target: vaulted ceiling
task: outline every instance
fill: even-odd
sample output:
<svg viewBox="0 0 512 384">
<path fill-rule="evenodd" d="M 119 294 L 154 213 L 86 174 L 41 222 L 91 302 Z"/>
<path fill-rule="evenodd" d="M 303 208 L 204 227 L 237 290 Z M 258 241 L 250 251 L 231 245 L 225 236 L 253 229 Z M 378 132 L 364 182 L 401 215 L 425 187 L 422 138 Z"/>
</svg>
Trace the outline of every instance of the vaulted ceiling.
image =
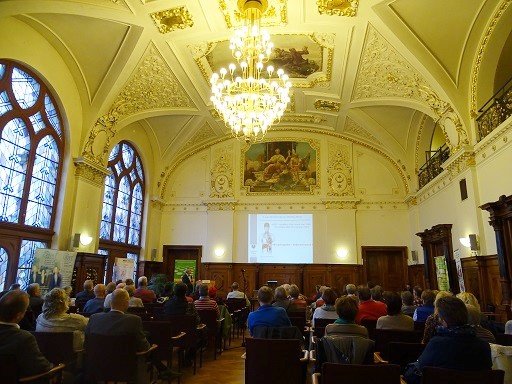
<svg viewBox="0 0 512 384">
<path fill-rule="evenodd" d="M 426 94 L 451 105 L 466 126 L 470 126 L 469 96 L 470 92 L 470 76 L 479 42 L 500 0 L 337 0 L 329 1 L 297 0 L 269 0 L 270 9 L 263 19 L 293 80 L 292 102 L 279 127 L 314 128 L 358 139 L 387 152 L 413 169 L 417 168 L 430 142 L 436 115 Z M 101 115 L 114 108 L 120 110 L 120 123 L 142 127 L 151 133 L 157 143 L 160 158 L 168 161 L 192 142 L 214 140 L 227 134 L 227 130 L 213 111 L 210 99 L 209 76 L 231 57 L 225 42 L 239 22 L 236 12 L 236 0 L 5 0 L 0 3 L 0 17 L 12 17 L 41 34 L 60 54 L 72 73 L 81 98 L 85 127 L 91 127 Z"/>
</svg>

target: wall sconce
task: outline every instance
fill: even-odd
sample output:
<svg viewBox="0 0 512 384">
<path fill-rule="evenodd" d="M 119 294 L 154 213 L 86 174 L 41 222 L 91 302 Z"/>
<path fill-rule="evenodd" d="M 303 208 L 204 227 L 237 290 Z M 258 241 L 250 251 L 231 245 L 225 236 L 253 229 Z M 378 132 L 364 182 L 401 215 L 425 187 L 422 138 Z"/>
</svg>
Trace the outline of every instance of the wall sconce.
<svg viewBox="0 0 512 384">
<path fill-rule="evenodd" d="M 214 253 L 217 258 L 221 258 L 224 254 L 225 252 L 224 248 L 220 247 L 216 248 L 215 247 Z"/>
<path fill-rule="evenodd" d="M 345 248 L 338 248 L 336 251 L 336 253 L 337 257 L 341 260 L 346 260 L 348 256 L 348 250 Z"/>
<path fill-rule="evenodd" d="M 92 243 L 93 238 L 87 234 L 86 233 L 82 233 L 81 235 L 80 233 L 80 244 L 82 244 L 83 246 L 87 246 Z"/>
<path fill-rule="evenodd" d="M 467 237 L 463 237 L 459 238 L 460 243 L 465 247 L 468 248 L 470 248 L 471 244 L 470 243 L 470 239 Z"/>
</svg>

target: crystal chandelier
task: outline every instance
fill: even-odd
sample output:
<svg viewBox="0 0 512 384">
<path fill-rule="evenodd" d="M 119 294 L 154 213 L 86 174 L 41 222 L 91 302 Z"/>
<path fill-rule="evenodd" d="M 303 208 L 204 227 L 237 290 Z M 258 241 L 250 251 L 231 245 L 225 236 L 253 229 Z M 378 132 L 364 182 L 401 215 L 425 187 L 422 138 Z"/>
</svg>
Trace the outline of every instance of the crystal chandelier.
<svg viewBox="0 0 512 384">
<path fill-rule="evenodd" d="M 236 30 L 230 41 L 230 49 L 238 64 L 230 63 L 227 69 L 222 67 L 218 73 L 214 73 L 211 78 L 212 92 L 211 101 L 227 126 L 231 129 L 234 136 L 250 142 L 261 140 L 270 126 L 281 118 L 290 100 L 289 93 L 291 86 L 289 78 L 282 69 L 274 70 L 273 66 L 264 66 L 269 60 L 273 47 L 268 31 L 260 29 L 260 19 L 268 4 L 267 0 L 238 0 L 238 6 L 244 16 L 245 22 L 243 26 Z"/>
</svg>

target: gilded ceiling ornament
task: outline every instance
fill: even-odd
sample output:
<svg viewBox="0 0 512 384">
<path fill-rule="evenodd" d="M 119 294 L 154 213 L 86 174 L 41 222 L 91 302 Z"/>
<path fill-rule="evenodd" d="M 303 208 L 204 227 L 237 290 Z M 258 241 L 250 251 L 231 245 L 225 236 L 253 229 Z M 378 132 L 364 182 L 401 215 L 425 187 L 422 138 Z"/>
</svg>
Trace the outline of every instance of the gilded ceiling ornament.
<svg viewBox="0 0 512 384">
<path fill-rule="evenodd" d="M 233 155 L 230 146 L 216 149 L 213 154 L 213 161 L 214 165 L 210 172 L 210 198 L 226 198 L 233 197 Z"/>
<path fill-rule="evenodd" d="M 186 6 L 181 6 L 157 12 L 151 13 L 150 15 L 159 31 L 161 34 L 165 34 L 174 31 L 178 29 L 185 29 L 194 25 L 191 15 L 188 10 Z"/>
<path fill-rule="evenodd" d="M 83 150 L 82 156 L 99 164 L 105 163 L 112 139 L 117 132 L 117 122 L 127 117 L 145 111 L 157 109 L 172 109 L 195 108 L 193 103 L 160 53 L 154 45 L 150 44 L 138 67 L 132 74 L 124 87 L 111 106 L 108 112 L 97 120 L 89 135 Z"/>
<path fill-rule="evenodd" d="M 488 24 L 485 32 L 480 41 L 473 67 L 471 79 L 471 84 L 470 88 L 471 92 L 470 111 L 472 117 L 477 117 L 477 97 L 478 79 L 483 56 L 490 38 L 498 22 L 505 11 L 512 1 L 512 0 L 503 0 L 496 10 Z"/>
<path fill-rule="evenodd" d="M 329 189 L 327 193 L 330 196 L 354 196 L 354 191 L 352 179 L 351 154 L 350 147 L 347 145 L 329 142 L 328 145 L 328 159 L 329 163 L 327 172 L 328 176 L 328 187 Z"/>
<path fill-rule="evenodd" d="M 318 11 L 320 14 L 344 16 L 352 17 L 356 16 L 359 4 L 359 0 L 317 0 Z"/>
<path fill-rule="evenodd" d="M 382 143 L 374 136 L 363 128 L 358 124 L 351 119 L 352 118 L 347 117 L 346 119 L 345 126 L 343 132 L 344 133 L 352 134 L 372 142 L 382 145 Z"/>
<path fill-rule="evenodd" d="M 281 118 L 280 123 L 284 122 L 303 123 L 311 123 L 318 124 L 325 123 L 327 120 L 324 118 L 316 115 L 308 114 L 295 114 L 289 113 L 291 114 L 286 114 Z"/>
<path fill-rule="evenodd" d="M 420 122 L 417 137 L 416 135 L 415 156 L 415 172 L 417 175 L 420 166 L 422 166 L 419 164 L 420 148 L 421 136 L 428 116 L 427 115 L 423 115 Z"/>
<path fill-rule="evenodd" d="M 75 176 L 80 179 L 82 179 L 98 187 L 103 187 L 105 178 L 110 172 L 107 168 L 103 166 L 99 166 L 94 162 L 92 162 L 87 159 L 79 157 L 74 159 L 75 171 Z"/>
<path fill-rule="evenodd" d="M 284 25 L 288 23 L 287 0 L 273 0 L 262 16 L 261 25 L 265 27 Z M 220 10 L 221 10 L 228 28 L 238 27 L 243 25 L 243 17 L 237 5 L 237 0 L 218 0 Z"/>
<path fill-rule="evenodd" d="M 469 143 L 467 133 L 460 118 L 451 105 L 440 98 L 438 94 L 432 89 L 424 78 L 396 51 L 392 45 L 381 36 L 373 26 L 369 25 L 354 89 L 352 100 L 371 99 L 382 97 L 397 97 L 409 100 L 413 99 L 429 107 L 432 112 L 436 116 L 445 136 L 446 142 L 452 153 Z"/>
<path fill-rule="evenodd" d="M 339 112 L 340 106 L 340 102 L 325 100 L 317 99 L 314 104 L 315 109 L 333 112 Z"/>
</svg>

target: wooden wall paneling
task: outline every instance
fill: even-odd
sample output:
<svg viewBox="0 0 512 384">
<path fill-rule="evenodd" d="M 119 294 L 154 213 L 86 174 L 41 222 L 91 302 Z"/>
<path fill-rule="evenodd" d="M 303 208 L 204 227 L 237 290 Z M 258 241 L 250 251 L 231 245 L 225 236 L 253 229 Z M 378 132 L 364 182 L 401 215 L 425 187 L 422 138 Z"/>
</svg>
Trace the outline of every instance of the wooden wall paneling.
<svg viewBox="0 0 512 384">
<path fill-rule="evenodd" d="M 103 255 L 79 252 L 76 257 L 73 274 L 74 278 L 72 285 L 73 293 L 75 294 L 83 290 L 83 283 L 88 279 L 92 279 L 94 284 L 104 283 L 104 279 L 105 265 L 107 261 L 107 257 Z"/>
<path fill-rule="evenodd" d="M 501 305 L 502 297 L 502 290 L 499 266 L 498 256 L 496 255 L 481 257 L 485 260 L 482 264 L 482 274 L 485 278 L 485 284 L 484 286 L 485 290 L 484 303 L 485 305 L 489 304 L 495 306 Z"/>
<path fill-rule="evenodd" d="M 233 269 L 232 276 L 233 280 L 231 283 L 235 281 L 239 284 L 240 288 L 239 290 L 243 292 L 243 286 L 242 268 L 245 272 L 243 274 L 245 276 L 245 292 L 248 297 L 254 297 L 254 291 L 260 289 L 259 280 L 259 265 L 255 264 L 233 264 Z"/>
<path fill-rule="evenodd" d="M 151 280 L 151 276 L 155 274 L 160 274 L 165 273 L 164 271 L 164 267 L 163 262 L 155 261 L 144 260 L 140 260 L 138 264 L 138 276 L 146 276 L 149 282 Z"/>
<path fill-rule="evenodd" d="M 312 264 L 304 266 L 303 285 L 303 293 L 308 297 L 310 297 L 316 292 L 315 287 L 317 285 L 331 285 L 331 266 L 324 264 Z"/>
<path fill-rule="evenodd" d="M 302 292 L 303 288 L 302 276 L 302 272 L 304 268 L 302 265 L 298 265 L 290 264 L 286 265 L 278 264 L 261 264 L 259 268 L 259 286 L 266 284 L 270 280 L 277 280 L 278 286 L 284 284 L 296 284 Z"/>
<path fill-rule="evenodd" d="M 424 264 L 418 264 L 414 265 L 409 265 L 408 268 L 408 274 L 409 280 L 408 278 L 409 283 L 412 287 L 416 286 L 420 286 L 423 290 L 425 287 L 425 275 L 424 277 L 425 268 Z"/>
<path fill-rule="evenodd" d="M 464 281 L 465 291 L 474 294 L 478 300 L 480 304 L 483 304 L 485 296 L 484 287 L 485 281 L 481 281 L 481 274 L 480 270 L 481 266 L 481 262 L 475 257 L 468 257 L 466 258 L 461 258 L 461 262 L 462 266 Z"/>
<path fill-rule="evenodd" d="M 215 282 L 215 286 L 217 289 L 217 294 L 222 297 L 226 296 L 229 291 L 233 280 L 232 273 L 232 263 L 210 263 L 208 264 L 203 264 L 203 270 L 202 272 L 204 277 L 202 279 L 210 280 Z"/>
<path fill-rule="evenodd" d="M 331 277 L 330 284 L 333 289 L 336 289 L 339 294 L 343 292 L 347 284 L 353 284 L 357 285 L 365 283 L 362 276 L 362 265 L 357 265 L 353 264 L 349 265 L 334 264 L 329 266 L 331 271 L 330 273 Z"/>
</svg>

